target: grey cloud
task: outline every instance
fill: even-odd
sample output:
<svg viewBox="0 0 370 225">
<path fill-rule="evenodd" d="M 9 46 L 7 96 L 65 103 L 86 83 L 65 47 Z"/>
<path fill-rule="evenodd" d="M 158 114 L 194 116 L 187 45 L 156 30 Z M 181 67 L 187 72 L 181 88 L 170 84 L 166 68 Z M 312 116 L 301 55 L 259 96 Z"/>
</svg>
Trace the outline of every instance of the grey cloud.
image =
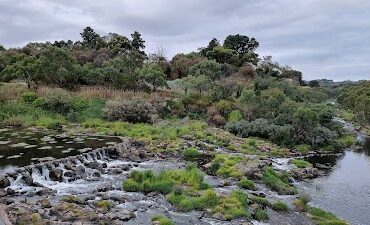
<svg viewBox="0 0 370 225">
<path fill-rule="evenodd" d="M 314 79 L 324 77 L 337 80 L 356 79 L 370 79 L 370 65 L 367 61 L 370 56 L 370 13 L 370 1 L 364 0 L 264 0 L 259 1 L 245 0 L 156 0 L 152 1 L 142 0 L 121 0 L 99 1 L 82 0 L 78 1 L 70 0 L 59 1 L 47 0 L 28 0 L 22 1 L 0 0 L 0 43 L 8 47 L 15 46 L 21 46 L 30 41 L 52 41 L 56 39 L 80 39 L 79 34 L 83 27 L 91 26 L 103 35 L 112 32 L 128 35 L 136 30 L 142 33 L 147 43 L 147 51 L 153 51 L 159 45 L 164 45 L 170 58 L 177 52 L 189 52 L 206 45 L 211 38 L 215 37 L 222 40 L 229 34 L 239 33 L 255 37 L 260 41 L 259 55 L 272 55 L 274 60 L 283 65 L 290 65 L 294 68 L 302 71 L 305 79 Z"/>
</svg>

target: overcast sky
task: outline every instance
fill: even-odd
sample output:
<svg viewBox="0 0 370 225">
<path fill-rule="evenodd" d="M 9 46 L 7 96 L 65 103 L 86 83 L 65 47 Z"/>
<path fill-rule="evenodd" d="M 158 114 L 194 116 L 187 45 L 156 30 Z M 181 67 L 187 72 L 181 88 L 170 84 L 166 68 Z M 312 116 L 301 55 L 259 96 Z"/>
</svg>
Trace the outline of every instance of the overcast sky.
<svg viewBox="0 0 370 225">
<path fill-rule="evenodd" d="M 79 40 L 81 30 L 87 26 L 91 26 L 102 36 L 110 32 L 114 32 L 128 36 L 135 30 L 139 31 L 146 41 L 147 52 L 152 52 L 160 45 L 164 46 L 169 58 L 179 52 L 189 52 L 206 45 L 214 37 L 222 41 L 228 34 L 243 34 L 257 39 L 260 43 L 260 48 L 256 51 L 261 55 L 272 55 L 274 61 L 278 61 L 282 65 L 289 65 L 298 70 L 302 71 L 306 80 L 321 78 L 325 78 L 337 80 L 349 80 L 370 79 L 370 0 L 180 0 L 78 0 L 61 0 L 57 2 L 52 0 L 0 0 L 0 43 L 6 47 L 19 47 L 24 45 L 28 42 L 62 40 Z"/>
</svg>

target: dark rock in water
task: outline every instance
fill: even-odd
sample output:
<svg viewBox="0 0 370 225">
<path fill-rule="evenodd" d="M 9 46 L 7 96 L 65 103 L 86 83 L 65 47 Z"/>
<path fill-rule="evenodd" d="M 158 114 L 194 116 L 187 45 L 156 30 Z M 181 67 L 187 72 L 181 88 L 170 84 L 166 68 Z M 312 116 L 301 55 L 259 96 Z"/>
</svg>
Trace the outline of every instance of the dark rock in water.
<svg viewBox="0 0 370 225">
<path fill-rule="evenodd" d="M 49 195 L 54 195 L 56 191 L 53 190 L 49 188 L 44 188 L 40 190 L 35 193 L 40 196 Z"/>
<path fill-rule="evenodd" d="M 66 171 L 64 174 L 65 177 L 75 178 L 77 176 L 76 172 L 72 171 Z"/>
<path fill-rule="evenodd" d="M 92 176 L 97 177 L 101 177 L 101 173 L 97 171 L 96 171 L 94 172 L 93 172 Z"/>
<path fill-rule="evenodd" d="M 97 169 L 101 166 L 100 165 L 97 161 L 95 161 L 91 162 L 85 163 L 85 167 L 86 166 L 92 169 Z"/>
<path fill-rule="evenodd" d="M 10 186 L 10 182 L 8 178 L 4 176 L 0 176 L 0 188 L 5 188 L 9 186 Z"/>
<path fill-rule="evenodd" d="M 319 175 L 319 170 L 316 168 L 295 168 L 290 171 L 295 179 L 300 180 L 306 179 L 310 179 L 317 178 Z"/>
<path fill-rule="evenodd" d="M 15 190 L 11 189 L 12 188 L 7 188 L 6 192 L 8 196 L 9 195 L 14 195 L 16 193 Z"/>
<path fill-rule="evenodd" d="M 63 172 L 62 169 L 56 168 L 54 168 L 50 170 L 49 175 L 51 180 L 56 181 L 62 181 L 63 179 L 62 174 L 63 176 Z"/>
<path fill-rule="evenodd" d="M 23 173 L 22 178 L 26 185 L 31 186 L 32 186 L 33 182 L 33 178 L 29 175 L 28 174 L 24 174 Z"/>
<path fill-rule="evenodd" d="M 8 193 L 4 190 L 6 189 L 0 189 L 0 197 L 5 197 L 7 194 Z"/>
<path fill-rule="evenodd" d="M 137 162 L 141 162 L 147 160 L 149 157 L 147 153 L 148 151 L 144 142 L 131 139 L 124 139 L 123 142 L 115 146 L 110 146 L 105 148 L 107 151 L 109 156 L 112 158 L 115 156 L 119 156 L 119 158 L 129 159 L 132 161 Z"/>
</svg>

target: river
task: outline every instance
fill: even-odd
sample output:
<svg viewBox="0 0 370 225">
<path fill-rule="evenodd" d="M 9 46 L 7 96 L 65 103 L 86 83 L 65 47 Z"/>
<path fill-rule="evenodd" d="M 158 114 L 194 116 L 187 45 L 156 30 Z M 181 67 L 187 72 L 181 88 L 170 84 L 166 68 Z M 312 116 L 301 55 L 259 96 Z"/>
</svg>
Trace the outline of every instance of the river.
<svg viewBox="0 0 370 225">
<path fill-rule="evenodd" d="M 369 216 L 370 208 L 370 138 L 366 138 L 364 141 L 364 147 L 360 150 L 349 149 L 341 156 L 312 157 L 307 159 L 312 163 L 330 164 L 334 166 L 329 170 L 327 175 L 311 181 L 299 183 L 300 189 L 311 196 L 311 205 L 319 207 L 332 212 L 339 217 L 345 219 L 353 225 L 370 225 L 370 220 Z"/>
</svg>

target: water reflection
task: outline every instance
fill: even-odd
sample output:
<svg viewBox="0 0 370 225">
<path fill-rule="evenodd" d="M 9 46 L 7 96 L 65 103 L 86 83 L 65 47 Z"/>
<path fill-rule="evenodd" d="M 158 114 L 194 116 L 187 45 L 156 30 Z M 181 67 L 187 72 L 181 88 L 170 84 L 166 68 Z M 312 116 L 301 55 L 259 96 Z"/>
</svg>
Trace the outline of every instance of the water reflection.
<svg viewBox="0 0 370 225">
<path fill-rule="evenodd" d="M 61 158 L 79 154 L 86 151 L 104 146 L 108 144 L 112 144 L 120 141 L 120 139 L 115 137 L 106 137 L 82 135 L 69 135 L 52 130 L 38 129 L 12 129 L 8 128 L 6 129 L 0 129 L 0 169 L 4 169 L 10 166 L 24 166 L 44 160 L 55 158 Z"/>
<path fill-rule="evenodd" d="M 360 150 L 347 150 L 343 156 L 321 156 L 309 157 L 308 160 L 312 163 L 317 163 L 327 165 L 334 165 L 326 176 L 307 182 L 299 183 L 301 190 L 308 193 L 312 198 L 311 204 L 332 212 L 340 217 L 345 219 L 354 225 L 359 225 L 370 224 L 368 213 L 370 210 L 370 139 L 368 138 L 365 142 L 364 148 Z"/>
</svg>

